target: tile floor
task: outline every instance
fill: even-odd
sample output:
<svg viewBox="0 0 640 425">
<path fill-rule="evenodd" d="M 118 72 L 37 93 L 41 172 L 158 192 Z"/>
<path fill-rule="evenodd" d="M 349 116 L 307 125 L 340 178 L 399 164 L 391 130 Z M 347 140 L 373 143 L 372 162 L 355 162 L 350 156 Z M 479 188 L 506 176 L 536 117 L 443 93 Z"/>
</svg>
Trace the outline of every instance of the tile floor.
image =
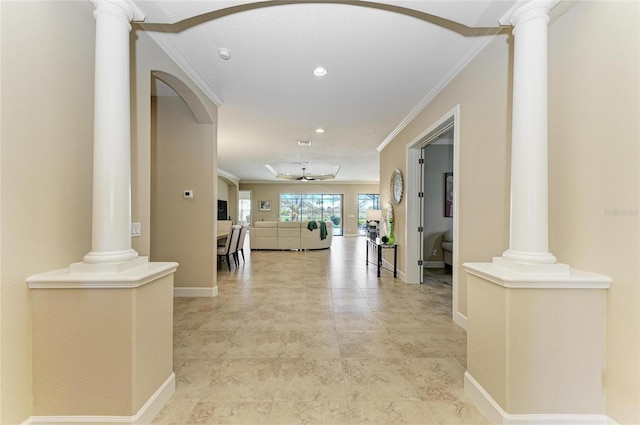
<svg viewBox="0 0 640 425">
<path fill-rule="evenodd" d="M 174 369 L 176 376 L 176 392 L 154 421 L 154 425 L 237 424 L 318 424 L 329 425 L 352 424 L 487 424 L 486 420 L 465 395 L 463 388 L 466 353 L 466 335 L 451 319 L 451 287 L 432 278 L 422 285 L 406 285 L 386 272 L 377 279 L 374 265 L 365 265 L 365 239 L 335 236 L 331 250 L 302 252 L 246 251 L 247 262 L 229 272 L 225 266 L 218 271 L 219 296 L 215 298 L 180 298 L 175 300 Z"/>
</svg>

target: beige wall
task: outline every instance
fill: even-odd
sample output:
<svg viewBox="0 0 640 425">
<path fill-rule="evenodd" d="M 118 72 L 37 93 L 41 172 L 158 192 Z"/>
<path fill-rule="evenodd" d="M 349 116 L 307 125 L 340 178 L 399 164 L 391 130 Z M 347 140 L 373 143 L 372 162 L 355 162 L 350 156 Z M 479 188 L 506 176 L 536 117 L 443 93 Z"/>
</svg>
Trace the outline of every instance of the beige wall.
<svg viewBox="0 0 640 425">
<path fill-rule="evenodd" d="M 638 125 L 639 107 L 639 2 L 596 2 L 581 2 L 549 27 L 549 103 L 550 249 L 561 261 L 576 268 L 611 276 L 614 282 L 608 296 L 607 319 L 607 367 L 606 372 L 607 414 L 618 423 L 640 423 L 640 296 L 638 207 L 639 178 L 638 173 L 640 134 Z M 458 103 L 460 107 L 459 231 L 458 287 L 461 313 L 466 314 L 466 278 L 459 267 L 465 261 L 490 261 L 492 256 L 499 256 L 508 246 L 509 155 L 511 78 L 510 71 L 510 35 L 498 37 L 429 104 L 381 154 L 381 181 L 396 167 L 405 170 L 406 145 Z M 404 229 L 405 215 L 405 199 L 396 209 L 396 224 Z M 389 198 L 388 188 L 382 184 L 382 198 L 385 203 Z M 403 250 L 400 246 L 401 266 L 405 268 Z"/>
<path fill-rule="evenodd" d="M 2 150 L 0 174 L 1 189 L 0 196 L 2 231 L 0 238 L 1 265 L 0 275 L 0 424 L 20 423 L 32 415 L 32 344 L 30 304 L 26 278 L 31 275 L 62 268 L 81 259 L 91 248 L 91 214 L 95 19 L 91 2 L 35 1 L 31 2 L 2 2 L 0 27 L 2 42 L 1 84 Z M 133 240 L 133 246 L 141 255 L 148 255 L 150 250 L 150 108 L 151 70 L 165 70 L 194 87 L 184 74 L 148 36 L 139 33 L 133 36 L 132 87 L 132 143 L 132 184 L 133 220 L 142 222 L 143 236 Z M 215 122 L 216 105 L 204 102 Z"/>
<path fill-rule="evenodd" d="M 470 261 L 490 261 L 493 256 L 501 255 L 508 245 L 509 152 L 507 138 L 509 133 L 508 112 L 510 93 L 509 36 L 500 35 L 458 75 L 381 153 L 380 165 L 382 182 L 387 182 L 396 167 L 407 177 L 406 166 L 407 144 L 413 144 L 421 134 L 453 109 L 456 105 L 460 105 L 459 159 L 460 163 L 456 178 L 459 182 L 458 203 L 456 210 L 459 228 L 458 241 L 459 256 L 458 263 L 453 265 L 457 278 L 457 289 L 459 296 L 459 312 L 466 317 L 466 276 L 460 264 Z M 407 198 L 411 194 L 406 194 L 399 205 L 394 207 L 400 272 L 406 273 L 406 212 Z M 381 200 L 385 205 L 389 200 L 389 185 L 381 183 Z"/>
<path fill-rule="evenodd" d="M 220 200 L 227 200 L 228 202 L 229 196 L 229 187 L 227 183 L 219 177 L 218 176 L 217 183 L 218 191 L 218 195 L 217 199 Z"/>
<path fill-rule="evenodd" d="M 134 416 L 173 372 L 172 336 L 173 332 L 173 275 L 167 275 L 135 288 L 32 289 L 34 350 L 33 415 L 53 416 L 94 415 L 117 416 Z"/>
<path fill-rule="evenodd" d="M 212 176 L 214 153 L 212 144 L 212 129 L 210 124 L 199 124 L 184 101 L 178 96 L 152 97 L 152 151 L 151 236 L 150 261 L 177 261 L 180 265 L 175 275 L 175 287 L 214 287 L 214 271 L 215 258 L 213 241 L 215 212 L 213 193 L 214 182 Z M 194 199 L 188 199 L 183 197 L 184 190 L 194 190 Z"/>
<path fill-rule="evenodd" d="M 132 80 L 131 85 L 132 103 L 132 221 L 141 223 L 142 235 L 133 239 L 132 243 L 134 248 L 142 255 L 149 255 L 151 242 L 150 237 L 151 193 L 150 195 L 151 179 L 151 96 L 152 72 L 160 71 L 167 73 L 180 80 L 195 102 L 200 102 L 211 125 L 212 152 L 217 152 L 217 106 L 211 101 L 206 96 L 146 33 L 140 29 L 138 25 L 133 24 L 132 37 L 132 54 L 134 58 L 132 65 Z M 210 175 L 202 178 L 210 179 L 215 182 L 217 170 L 217 160 L 214 156 Z M 216 199 L 217 187 L 214 183 L 213 188 L 213 199 Z"/>
<path fill-rule="evenodd" d="M 252 223 L 262 220 L 279 220 L 279 201 L 281 193 L 312 193 L 343 194 L 343 230 L 345 235 L 353 234 L 357 234 L 358 194 L 375 193 L 379 193 L 380 187 L 376 184 L 336 184 L 318 183 L 300 184 L 292 183 L 270 184 L 249 184 L 241 183 L 240 190 L 248 190 L 252 191 L 252 202 L 251 219 Z M 261 200 L 270 200 L 272 208 L 271 212 L 259 212 L 257 203 Z M 352 215 L 355 217 L 348 217 Z"/>
<path fill-rule="evenodd" d="M 227 219 L 229 216 L 234 223 L 239 223 L 239 184 L 237 179 L 231 179 L 227 177 L 221 177 L 219 173 L 217 180 L 218 193 L 217 198 L 219 200 L 227 200 Z M 215 217 L 217 218 L 217 209 Z"/>
<path fill-rule="evenodd" d="M 620 424 L 640 423 L 640 258 L 639 239 L 640 89 L 640 2 L 582 2 L 572 9 L 550 28 L 549 58 L 550 86 L 550 119 L 549 123 L 550 151 L 550 248 L 559 259 L 575 268 L 607 275 L 614 280 L 608 294 L 606 373 L 607 414 Z"/>
<path fill-rule="evenodd" d="M 1 236 L 0 293 L 0 424 L 20 424 L 31 415 L 32 393 L 32 359 L 30 302 L 26 279 L 30 275 L 66 267 L 90 251 L 93 118 L 93 85 L 95 22 L 92 15 L 94 8 L 90 2 L 2 2 L 0 29 L 2 41 L 1 85 L 2 159 L 0 173 L 2 186 L 0 191 L 2 232 Z"/>
</svg>

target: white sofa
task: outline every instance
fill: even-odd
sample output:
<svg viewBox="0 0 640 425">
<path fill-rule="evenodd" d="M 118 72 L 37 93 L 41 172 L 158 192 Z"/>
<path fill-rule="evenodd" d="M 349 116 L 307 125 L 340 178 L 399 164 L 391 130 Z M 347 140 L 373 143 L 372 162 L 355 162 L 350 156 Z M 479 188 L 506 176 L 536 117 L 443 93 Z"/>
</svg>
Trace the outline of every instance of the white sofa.
<svg viewBox="0 0 640 425">
<path fill-rule="evenodd" d="M 320 239 L 320 223 L 318 222 L 318 229 L 308 230 L 308 221 L 295 222 L 259 221 L 254 224 L 250 232 L 251 244 L 250 246 L 252 250 L 292 250 L 325 249 L 331 246 L 333 234 L 333 224 L 330 220 L 326 222 L 327 231 L 327 235 L 325 239 Z"/>
</svg>

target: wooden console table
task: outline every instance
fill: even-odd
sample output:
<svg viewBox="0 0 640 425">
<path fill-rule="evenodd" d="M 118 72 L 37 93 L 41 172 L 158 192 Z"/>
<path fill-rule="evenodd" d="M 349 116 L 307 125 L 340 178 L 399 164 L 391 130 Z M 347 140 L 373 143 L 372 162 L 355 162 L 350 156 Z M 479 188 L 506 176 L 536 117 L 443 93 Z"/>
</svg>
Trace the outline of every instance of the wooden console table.
<svg viewBox="0 0 640 425">
<path fill-rule="evenodd" d="M 385 244 L 381 242 L 380 238 L 373 239 L 367 238 L 366 259 L 366 264 L 373 263 L 372 261 L 369 261 L 369 250 L 376 254 L 377 277 L 380 277 L 380 271 L 382 267 L 382 260 L 383 258 L 382 253 L 384 249 L 393 249 L 393 277 L 397 279 L 397 244 Z"/>
</svg>

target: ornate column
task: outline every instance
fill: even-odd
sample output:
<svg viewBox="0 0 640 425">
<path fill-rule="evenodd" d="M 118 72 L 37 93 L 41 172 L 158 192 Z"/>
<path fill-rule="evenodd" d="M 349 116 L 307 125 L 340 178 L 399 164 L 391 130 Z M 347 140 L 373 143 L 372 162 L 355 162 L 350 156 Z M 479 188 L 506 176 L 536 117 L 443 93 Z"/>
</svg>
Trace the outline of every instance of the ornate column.
<svg viewBox="0 0 640 425">
<path fill-rule="evenodd" d="M 559 423 L 572 424 L 597 423 L 606 409 L 602 375 L 605 363 L 605 346 L 607 291 L 612 280 L 608 277 L 572 269 L 566 264 L 557 263 L 548 246 L 547 57 L 547 36 L 548 12 L 558 1 L 533 0 L 519 3 L 499 22 L 504 25 L 513 25 L 514 40 L 510 240 L 509 249 L 490 263 L 464 263 L 467 274 L 467 371 L 465 375 L 465 391 L 492 423 Z"/>
<path fill-rule="evenodd" d="M 92 0 L 96 8 L 94 15 L 96 20 L 95 79 L 94 121 L 92 245 L 92 251 L 83 257 L 84 263 L 93 264 L 116 263 L 132 260 L 138 258 L 138 253 L 131 248 L 131 234 L 130 229 L 131 215 L 130 100 L 129 34 L 131 29 L 130 21 L 143 18 L 130 4 L 123 1 L 99 0 Z"/>
<path fill-rule="evenodd" d="M 558 1 L 531 1 L 515 9 L 500 20 L 503 25 L 512 24 L 514 37 L 513 93 L 512 129 L 510 247 L 504 253 L 502 259 L 518 262 L 543 265 L 556 264 L 556 258 L 548 250 L 548 181 L 547 116 L 548 112 L 547 95 L 547 27 L 549 19 L 548 12 Z M 502 265 L 509 266 L 508 262 L 497 260 Z"/>
<path fill-rule="evenodd" d="M 130 99 L 129 36 L 131 20 L 144 18 L 134 5 L 124 0 L 94 0 L 96 21 L 93 202 L 92 251 L 68 268 L 32 276 L 27 279 L 31 293 L 33 349 L 33 416 L 46 417 L 46 423 L 149 423 L 175 391 L 175 375 L 172 370 L 173 300 L 174 274 L 179 264 L 171 262 L 150 262 L 131 248 L 130 229 L 130 182 L 131 170 L 130 147 Z"/>
</svg>

